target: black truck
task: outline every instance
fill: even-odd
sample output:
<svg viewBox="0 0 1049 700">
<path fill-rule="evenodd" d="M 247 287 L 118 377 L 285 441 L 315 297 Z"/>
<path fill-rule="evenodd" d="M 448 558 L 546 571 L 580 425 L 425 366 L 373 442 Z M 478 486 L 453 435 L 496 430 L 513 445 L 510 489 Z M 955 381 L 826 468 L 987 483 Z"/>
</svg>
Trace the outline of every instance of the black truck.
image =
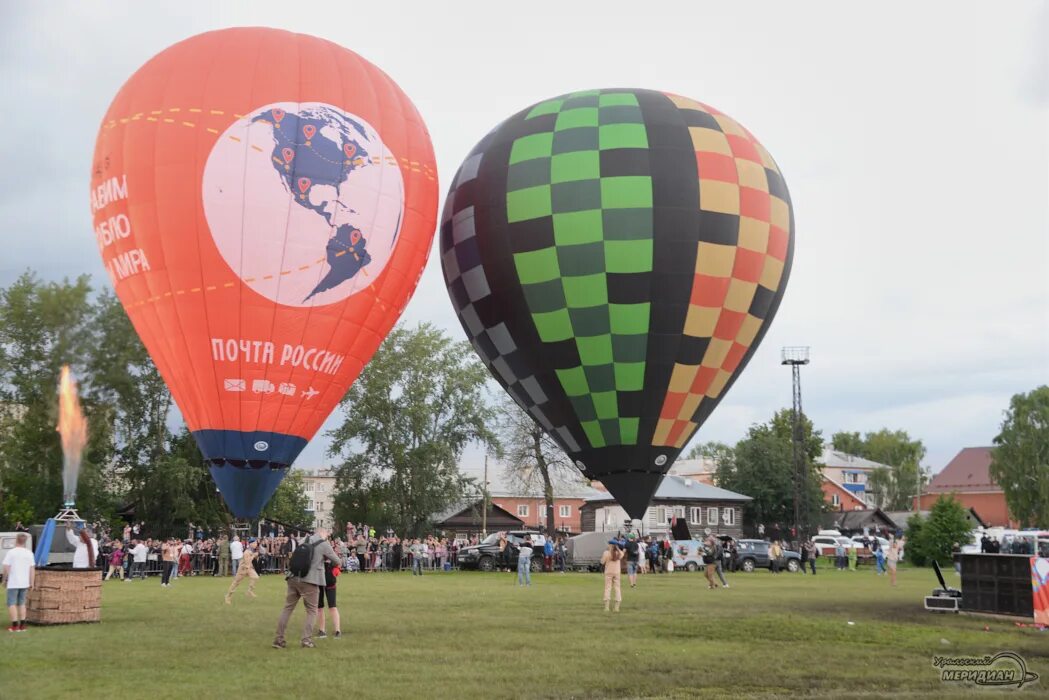
<svg viewBox="0 0 1049 700">
<path fill-rule="evenodd" d="M 499 542 L 499 533 L 491 534 L 477 545 L 472 545 L 461 548 L 458 554 L 458 564 L 460 569 L 473 569 L 489 572 L 504 568 L 516 570 L 518 563 L 519 547 L 527 535 L 534 541 L 539 532 L 535 531 L 516 530 L 506 532 L 508 543 L 500 561 Z M 531 562 L 531 572 L 540 572 L 543 564 L 543 554 L 540 547 L 533 546 L 533 554 Z"/>
</svg>

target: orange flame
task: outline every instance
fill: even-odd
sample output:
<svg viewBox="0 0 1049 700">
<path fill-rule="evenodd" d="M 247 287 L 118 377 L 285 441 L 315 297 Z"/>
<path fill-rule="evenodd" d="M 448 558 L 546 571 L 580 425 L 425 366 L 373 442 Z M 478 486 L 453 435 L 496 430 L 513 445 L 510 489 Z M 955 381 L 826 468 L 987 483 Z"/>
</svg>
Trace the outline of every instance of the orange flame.
<svg viewBox="0 0 1049 700">
<path fill-rule="evenodd" d="M 82 454 L 88 438 L 87 421 L 81 409 L 77 391 L 77 383 L 67 365 L 62 367 L 59 385 L 59 420 L 57 429 L 61 437 L 64 464 L 63 475 L 64 496 L 67 504 L 72 504 L 75 499 L 76 487 Z"/>
</svg>

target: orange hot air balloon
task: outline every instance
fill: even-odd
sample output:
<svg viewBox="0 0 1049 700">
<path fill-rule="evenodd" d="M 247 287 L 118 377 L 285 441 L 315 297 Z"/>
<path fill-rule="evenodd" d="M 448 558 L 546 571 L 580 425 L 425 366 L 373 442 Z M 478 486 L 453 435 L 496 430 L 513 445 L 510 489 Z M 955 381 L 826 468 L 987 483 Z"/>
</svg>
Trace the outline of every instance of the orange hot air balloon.
<svg viewBox="0 0 1049 700">
<path fill-rule="evenodd" d="M 410 100 L 386 74 L 351 51 L 319 38 L 266 28 L 234 28 L 194 36 L 156 55 L 132 76 L 113 100 L 97 138 L 91 185 L 91 204 L 98 246 L 118 296 L 182 411 L 232 512 L 239 517 L 256 517 L 300 451 L 341 399 L 397 319 L 414 290 L 430 250 L 436 220 L 437 184 L 432 146 L 424 123 Z"/>
</svg>

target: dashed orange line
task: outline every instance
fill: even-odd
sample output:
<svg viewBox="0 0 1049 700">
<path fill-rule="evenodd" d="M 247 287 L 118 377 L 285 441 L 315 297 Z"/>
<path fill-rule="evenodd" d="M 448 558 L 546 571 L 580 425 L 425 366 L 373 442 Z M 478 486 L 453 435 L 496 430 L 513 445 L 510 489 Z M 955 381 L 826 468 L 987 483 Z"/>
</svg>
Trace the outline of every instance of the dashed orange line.
<svg viewBox="0 0 1049 700">
<path fill-rule="evenodd" d="M 428 179 L 436 181 L 436 171 L 433 166 L 401 157 L 399 164 L 397 157 L 387 156 L 374 156 L 369 159 L 358 158 L 353 160 L 353 164 L 359 166 L 369 161 L 374 164 L 378 164 L 385 159 L 386 163 L 393 165 L 400 165 L 404 171 L 420 173 Z M 113 119 L 106 123 L 103 128 L 112 129 L 121 124 L 127 125 L 132 121 L 139 121 L 145 113 L 140 112 L 132 116 Z M 188 121 L 179 122 L 169 117 L 164 117 L 161 122 L 169 124 L 179 124 L 191 128 L 197 127 L 196 123 Z M 205 109 L 192 106 L 185 111 L 197 114 L 204 114 Z M 206 113 L 216 116 L 225 116 L 226 112 L 222 110 L 209 109 Z M 172 107 L 167 109 L 167 113 L 180 113 L 183 109 L 179 107 Z M 164 114 L 166 110 L 150 110 L 149 115 L 159 115 Z M 219 130 L 211 127 L 204 127 L 209 133 L 220 134 Z M 146 121 L 156 122 L 161 121 L 152 116 L 145 117 Z M 241 142 L 240 138 L 231 135 L 227 137 L 236 142 Z M 233 113 L 234 118 L 241 119 L 246 115 Z M 255 150 L 262 153 L 263 149 L 253 145 Z"/>
</svg>

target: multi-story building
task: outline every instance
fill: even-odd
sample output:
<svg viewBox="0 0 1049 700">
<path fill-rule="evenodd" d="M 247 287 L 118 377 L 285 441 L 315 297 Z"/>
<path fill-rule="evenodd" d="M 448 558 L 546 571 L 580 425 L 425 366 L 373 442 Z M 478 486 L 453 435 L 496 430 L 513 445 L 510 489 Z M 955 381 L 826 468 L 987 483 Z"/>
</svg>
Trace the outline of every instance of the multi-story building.
<svg viewBox="0 0 1049 700">
<path fill-rule="evenodd" d="M 714 533 L 740 537 L 742 533 L 743 506 L 750 497 L 681 476 L 667 475 L 663 480 L 644 515 L 641 526 L 644 533 L 660 536 L 669 532 L 671 518 L 683 519 L 694 534 L 708 528 Z M 610 494 L 603 492 L 586 499 L 586 503 L 582 507 L 581 525 L 583 531 L 621 531 L 630 517 Z"/>
<path fill-rule="evenodd" d="M 868 488 L 869 479 L 872 472 L 879 468 L 891 469 L 893 467 L 833 449 L 832 445 L 826 445 L 820 460 L 823 476 L 830 484 L 823 488 L 828 503 L 837 511 L 841 506 L 842 500 L 839 494 L 839 503 L 832 502 L 833 495 L 841 490 L 846 490 L 868 507 L 874 507 L 874 499 Z M 845 510 L 851 510 L 852 501 L 845 504 Z"/>
<path fill-rule="evenodd" d="M 307 510 L 313 517 L 312 527 L 334 527 L 334 520 L 333 515 L 336 479 L 334 470 L 327 468 L 296 468 L 303 474 L 304 492 L 307 498 Z"/>
</svg>

